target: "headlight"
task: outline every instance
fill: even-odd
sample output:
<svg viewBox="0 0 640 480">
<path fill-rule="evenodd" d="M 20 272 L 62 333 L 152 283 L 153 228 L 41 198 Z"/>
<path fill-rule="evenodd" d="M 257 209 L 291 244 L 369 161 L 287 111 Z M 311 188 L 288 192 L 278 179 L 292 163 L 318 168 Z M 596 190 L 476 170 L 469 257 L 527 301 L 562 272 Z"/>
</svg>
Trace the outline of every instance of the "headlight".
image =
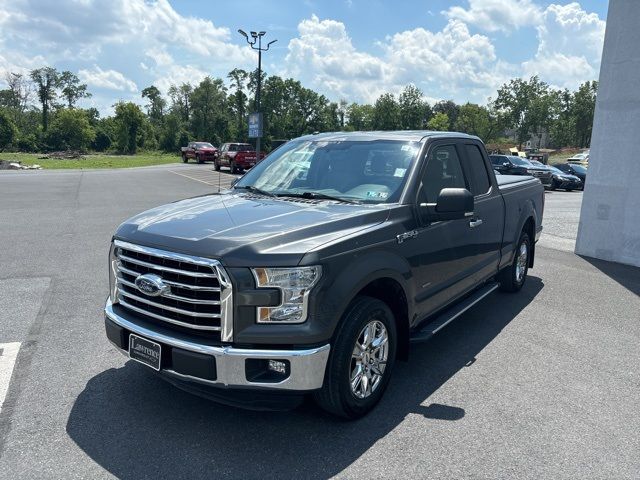
<svg viewBox="0 0 640 480">
<path fill-rule="evenodd" d="M 257 323 L 300 323 L 306 321 L 307 315 L 308 296 L 310 291 L 321 277 L 321 266 L 311 266 L 309 267 L 283 268 L 256 268 L 252 269 L 258 288 L 265 287 L 277 288 L 281 290 L 281 305 L 274 307 L 258 307 L 257 318 Z"/>
<path fill-rule="evenodd" d="M 561 181 L 563 181 L 563 178 L 559 175 L 554 174 L 553 177 L 555 179 Z"/>
<path fill-rule="evenodd" d="M 109 296 L 113 304 L 117 303 L 118 299 L 116 281 L 117 263 L 117 259 L 115 255 L 115 246 L 112 241 L 109 253 L 109 263 L 108 261 L 109 269 Z"/>
</svg>

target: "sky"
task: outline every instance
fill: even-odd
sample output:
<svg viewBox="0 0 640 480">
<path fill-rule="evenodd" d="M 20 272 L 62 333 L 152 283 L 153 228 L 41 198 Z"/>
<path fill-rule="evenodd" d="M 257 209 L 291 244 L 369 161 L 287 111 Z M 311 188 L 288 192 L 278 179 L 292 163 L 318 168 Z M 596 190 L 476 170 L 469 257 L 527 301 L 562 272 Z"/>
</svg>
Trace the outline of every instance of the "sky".
<svg viewBox="0 0 640 480">
<path fill-rule="evenodd" d="M 496 94 L 497 87 L 512 78 L 536 75 L 554 87 L 574 89 L 582 82 L 598 78 L 608 4 L 607 0 L 585 0 L 558 3 L 535 0 L 259 0 L 226 1 L 222 0 L 0 0 L 0 89 L 7 72 L 25 73 L 45 65 L 75 72 L 94 95 L 81 103 L 83 107 L 97 107 L 104 116 L 110 114 L 117 100 L 145 103 L 139 93 L 152 83 L 165 93 L 171 84 L 197 83 L 207 75 L 226 79 L 227 73 L 235 67 L 251 70 L 257 67 L 257 57 L 237 30 L 266 30 L 265 41 L 277 40 L 263 56 L 263 67 L 267 74 L 292 77 L 334 101 L 373 102 L 383 92 L 399 93 L 407 83 L 418 86 L 430 102 L 445 99 L 463 102 L 485 103 Z"/>
</svg>

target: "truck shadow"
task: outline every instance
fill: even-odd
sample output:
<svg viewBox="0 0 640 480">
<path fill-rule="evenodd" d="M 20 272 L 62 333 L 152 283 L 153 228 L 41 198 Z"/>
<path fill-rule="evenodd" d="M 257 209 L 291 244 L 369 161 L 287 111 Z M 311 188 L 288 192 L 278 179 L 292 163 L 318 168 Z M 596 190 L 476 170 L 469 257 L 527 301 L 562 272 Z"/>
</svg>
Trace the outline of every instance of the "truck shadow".
<svg viewBox="0 0 640 480">
<path fill-rule="evenodd" d="M 97 463 L 117 477 L 123 479 L 174 478 L 327 478 L 338 474 L 354 462 L 375 443 L 412 415 L 419 415 L 434 422 L 459 420 L 465 416 L 464 405 L 444 405 L 430 402 L 428 398 L 461 369 L 472 367 L 476 357 L 535 297 L 544 286 L 540 278 L 530 276 L 521 293 L 514 295 L 494 293 L 458 319 L 427 343 L 416 345 L 408 363 L 398 362 L 388 390 L 379 406 L 365 418 L 355 422 L 340 421 L 326 414 L 309 402 L 290 412 L 254 412 L 219 405 L 183 392 L 153 375 L 143 366 L 129 362 L 124 367 L 105 371 L 90 380 L 72 408 L 66 429 L 72 440 Z"/>
</svg>

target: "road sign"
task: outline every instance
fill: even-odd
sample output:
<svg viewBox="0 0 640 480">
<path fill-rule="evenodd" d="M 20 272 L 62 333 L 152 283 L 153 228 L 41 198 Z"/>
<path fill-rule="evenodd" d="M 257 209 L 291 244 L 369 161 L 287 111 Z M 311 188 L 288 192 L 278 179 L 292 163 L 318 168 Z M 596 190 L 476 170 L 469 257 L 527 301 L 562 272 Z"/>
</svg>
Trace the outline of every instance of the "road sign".
<svg viewBox="0 0 640 480">
<path fill-rule="evenodd" d="M 258 138 L 262 137 L 263 131 L 263 117 L 262 113 L 250 113 L 249 116 L 249 135 L 248 133 L 249 138 Z"/>
</svg>

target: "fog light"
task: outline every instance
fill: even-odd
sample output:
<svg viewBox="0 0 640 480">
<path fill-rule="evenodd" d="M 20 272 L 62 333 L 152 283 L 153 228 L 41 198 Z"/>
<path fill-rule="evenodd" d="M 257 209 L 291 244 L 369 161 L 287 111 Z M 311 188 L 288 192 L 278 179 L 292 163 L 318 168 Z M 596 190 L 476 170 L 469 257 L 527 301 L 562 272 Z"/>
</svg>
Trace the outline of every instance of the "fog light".
<svg viewBox="0 0 640 480">
<path fill-rule="evenodd" d="M 268 365 L 268 369 L 271 371 L 281 374 L 286 374 L 287 368 L 287 366 L 285 362 L 277 360 L 269 360 Z"/>
</svg>

